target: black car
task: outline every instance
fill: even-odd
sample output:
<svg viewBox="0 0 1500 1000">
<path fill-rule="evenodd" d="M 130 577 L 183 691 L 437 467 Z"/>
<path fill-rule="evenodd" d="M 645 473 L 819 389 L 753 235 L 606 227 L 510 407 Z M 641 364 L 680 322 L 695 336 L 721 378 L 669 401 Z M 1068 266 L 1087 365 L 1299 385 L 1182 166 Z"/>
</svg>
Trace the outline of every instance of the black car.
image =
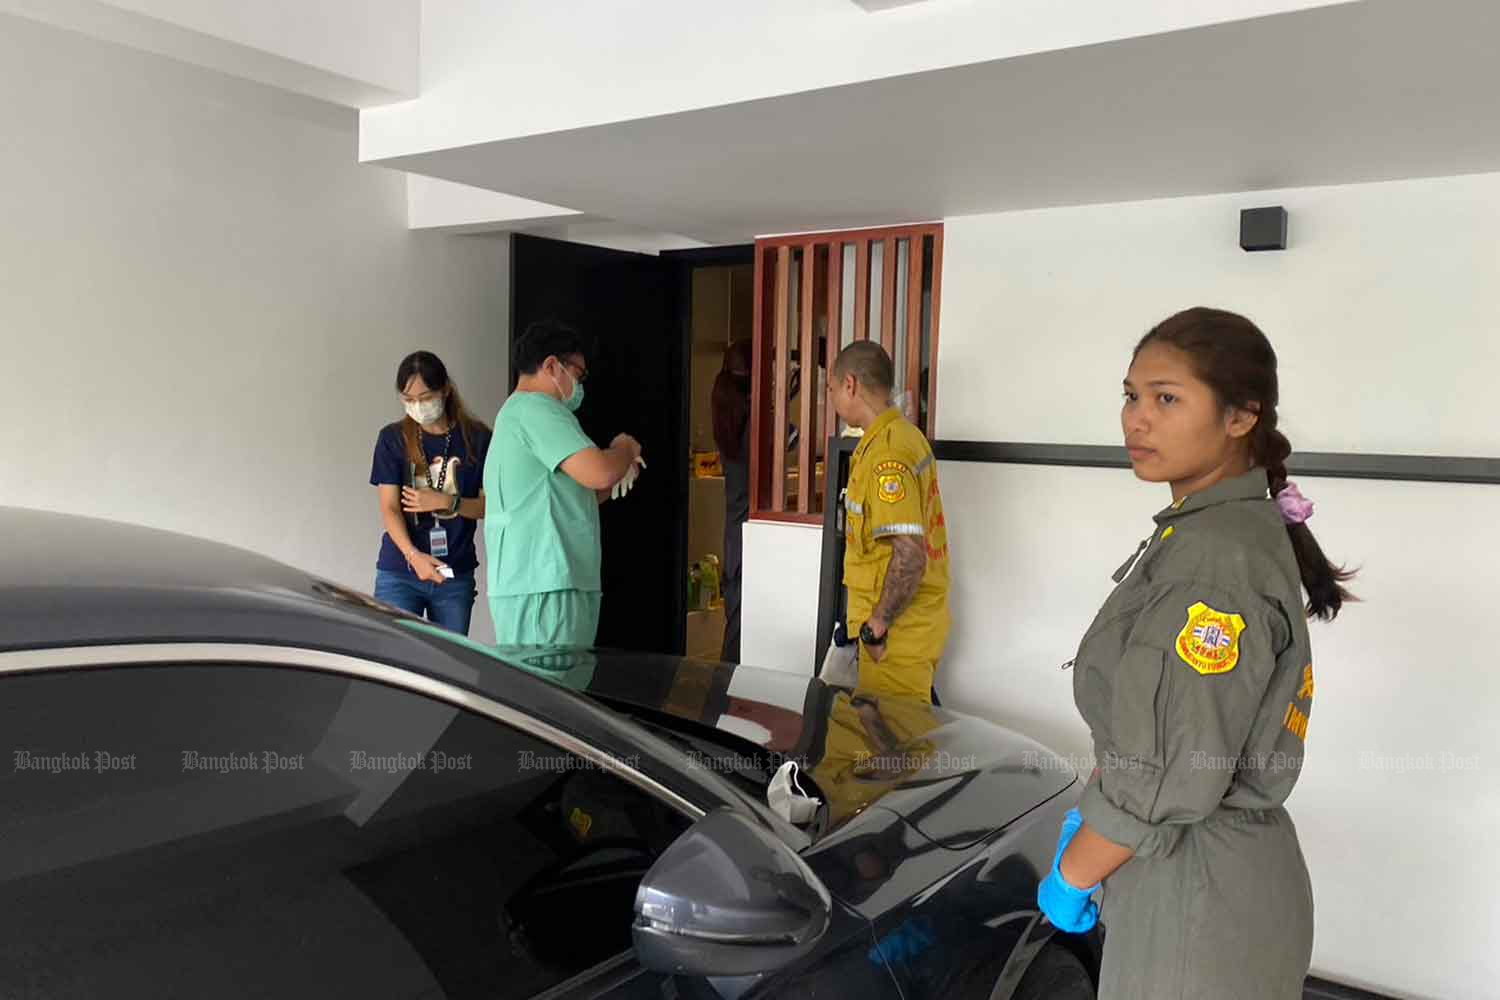
<svg viewBox="0 0 1500 1000">
<path fill-rule="evenodd" d="M 174 534 L 40 512 L 0 510 L 0 751 L 0 997 L 857 997 L 861 999 L 1093 997 L 1100 938 L 1056 934 L 1035 909 L 1037 879 L 1050 865 L 1061 816 L 1079 797 L 1077 778 L 1061 759 L 1023 736 L 947 710 L 834 688 L 804 676 L 668 657 L 482 646 L 390 609 L 363 595 L 250 553 Z M 767 804 L 771 778 L 791 760 L 814 813 L 795 826 Z"/>
</svg>

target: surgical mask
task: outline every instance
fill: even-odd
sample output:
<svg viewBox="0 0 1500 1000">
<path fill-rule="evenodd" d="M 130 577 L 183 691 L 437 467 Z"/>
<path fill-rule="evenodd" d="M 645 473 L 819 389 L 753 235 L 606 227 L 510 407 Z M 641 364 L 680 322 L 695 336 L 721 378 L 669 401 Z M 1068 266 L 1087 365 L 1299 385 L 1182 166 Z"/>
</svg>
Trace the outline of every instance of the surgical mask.
<svg viewBox="0 0 1500 1000">
<path fill-rule="evenodd" d="M 573 382 L 573 388 L 570 395 L 565 394 L 566 398 L 561 401 L 571 411 L 576 412 L 582 405 L 584 398 L 584 388 L 581 382 L 569 372 L 570 377 Z M 562 394 L 560 383 L 554 375 L 553 380 L 560 394 Z"/>
<path fill-rule="evenodd" d="M 806 793 L 797 779 L 799 764 L 795 761 L 787 761 L 777 770 L 768 787 L 767 794 L 767 805 L 784 819 L 796 826 L 810 822 L 815 816 L 821 800 Z"/>
<path fill-rule="evenodd" d="M 436 423 L 445 413 L 445 402 L 442 397 L 420 402 L 404 402 L 404 410 L 408 417 L 420 424 L 426 426 Z"/>
</svg>

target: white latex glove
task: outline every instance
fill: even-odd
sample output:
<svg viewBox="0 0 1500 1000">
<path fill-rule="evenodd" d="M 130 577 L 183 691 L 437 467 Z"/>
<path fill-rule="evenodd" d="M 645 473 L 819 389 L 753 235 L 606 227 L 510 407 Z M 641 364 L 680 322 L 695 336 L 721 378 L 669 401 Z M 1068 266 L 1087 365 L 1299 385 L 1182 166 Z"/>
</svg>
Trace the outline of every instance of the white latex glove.
<svg viewBox="0 0 1500 1000">
<path fill-rule="evenodd" d="M 831 642 L 826 653 L 819 676 L 825 684 L 837 687 L 857 688 L 859 684 L 859 644 L 854 642 L 842 647 Z"/>
<path fill-rule="evenodd" d="M 639 476 L 640 469 L 647 468 L 643 458 L 637 458 L 626 473 L 625 477 L 615 484 L 611 491 L 611 499 L 622 499 L 630 490 Z"/>
</svg>

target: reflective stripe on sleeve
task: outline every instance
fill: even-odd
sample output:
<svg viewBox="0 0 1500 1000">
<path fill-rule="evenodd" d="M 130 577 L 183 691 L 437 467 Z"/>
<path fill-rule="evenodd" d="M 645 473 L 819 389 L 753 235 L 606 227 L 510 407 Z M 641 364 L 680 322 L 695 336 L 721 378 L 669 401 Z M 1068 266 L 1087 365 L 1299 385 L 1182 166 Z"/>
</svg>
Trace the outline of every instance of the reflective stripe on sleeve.
<svg viewBox="0 0 1500 1000">
<path fill-rule="evenodd" d="M 873 536 L 877 538 L 894 535 L 913 536 L 921 537 L 925 536 L 925 530 L 920 524 L 894 524 L 882 526 L 873 532 Z"/>
</svg>

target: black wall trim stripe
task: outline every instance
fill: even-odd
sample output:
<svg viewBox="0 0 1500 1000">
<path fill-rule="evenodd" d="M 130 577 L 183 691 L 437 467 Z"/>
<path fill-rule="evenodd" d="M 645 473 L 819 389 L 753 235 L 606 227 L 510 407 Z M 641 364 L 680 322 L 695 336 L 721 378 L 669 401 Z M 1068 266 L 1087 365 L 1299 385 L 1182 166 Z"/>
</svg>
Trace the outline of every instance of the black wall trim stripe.
<svg viewBox="0 0 1500 1000">
<path fill-rule="evenodd" d="M 1302 476 L 1444 483 L 1466 483 L 1500 485 L 1500 459 L 1492 458 L 1312 452 L 1295 452 L 1288 464 L 1289 473 Z M 945 461 L 1126 469 L 1131 466 L 1123 447 L 1059 444 L 939 440 L 932 445 L 937 459 Z"/>
<path fill-rule="evenodd" d="M 1304 983 L 1304 1000 L 1392 1000 L 1384 994 L 1378 994 L 1309 976 Z"/>
</svg>

